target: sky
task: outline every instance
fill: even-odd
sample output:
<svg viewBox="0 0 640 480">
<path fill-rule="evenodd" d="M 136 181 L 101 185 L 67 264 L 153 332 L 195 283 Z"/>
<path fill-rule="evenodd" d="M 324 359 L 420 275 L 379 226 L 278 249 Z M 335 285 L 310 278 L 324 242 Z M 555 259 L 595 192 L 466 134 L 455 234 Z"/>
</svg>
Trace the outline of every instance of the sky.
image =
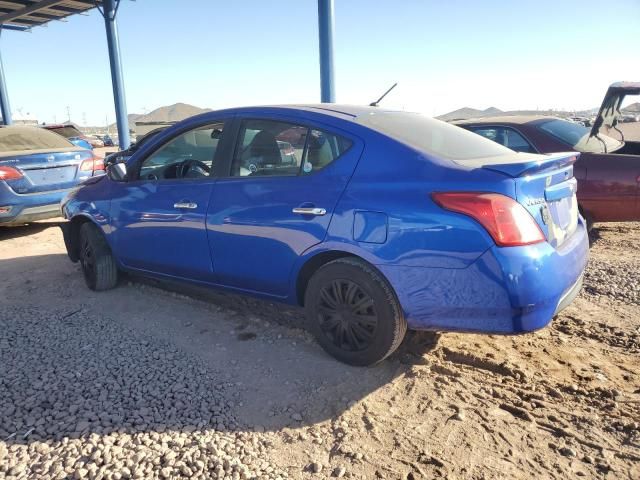
<svg viewBox="0 0 640 480">
<path fill-rule="evenodd" d="M 608 84 L 621 80 L 640 80 L 640 0 L 554 0 L 518 1 L 496 0 L 401 0 L 391 1 L 335 0 L 335 72 L 336 102 L 368 105 L 396 81 L 399 85 L 381 104 L 386 107 L 418 111 L 434 116 L 465 106 L 476 108 L 580 110 L 599 106 Z M 320 101 L 317 13 L 317 0 L 136 0 L 123 0 L 117 15 L 128 113 L 144 113 L 164 105 L 182 102 L 215 109 L 234 106 L 283 103 L 315 103 Z M 13 114 L 30 114 L 42 122 L 67 121 L 67 106 L 72 120 L 81 125 L 101 125 L 115 121 L 104 21 L 96 10 L 33 29 L 30 33 L 4 31 L 0 39 L 0 49 Z"/>
</svg>

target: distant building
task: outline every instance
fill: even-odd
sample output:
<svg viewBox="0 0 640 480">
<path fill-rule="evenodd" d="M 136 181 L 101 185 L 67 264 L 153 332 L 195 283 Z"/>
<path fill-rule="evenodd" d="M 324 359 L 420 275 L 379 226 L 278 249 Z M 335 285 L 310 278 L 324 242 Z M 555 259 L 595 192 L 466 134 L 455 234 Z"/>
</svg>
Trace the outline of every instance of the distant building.
<svg viewBox="0 0 640 480">
<path fill-rule="evenodd" d="M 37 118 L 33 115 L 29 113 L 24 114 L 20 112 L 12 115 L 12 119 L 14 124 L 21 125 L 25 125 L 38 126 L 38 122 Z"/>
</svg>

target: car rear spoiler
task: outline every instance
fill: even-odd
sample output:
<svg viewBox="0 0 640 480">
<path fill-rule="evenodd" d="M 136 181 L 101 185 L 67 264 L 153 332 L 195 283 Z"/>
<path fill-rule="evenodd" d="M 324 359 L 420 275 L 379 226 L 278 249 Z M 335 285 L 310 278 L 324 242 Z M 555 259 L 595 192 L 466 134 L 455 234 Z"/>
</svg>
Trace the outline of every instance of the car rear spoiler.
<svg viewBox="0 0 640 480">
<path fill-rule="evenodd" d="M 525 176 L 534 173 L 542 172 L 547 170 L 560 168 L 575 164 L 580 154 L 576 152 L 561 152 L 544 155 L 526 155 L 524 156 L 514 155 L 510 161 L 503 163 L 489 163 L 481 166 L 482 168 L 499 172 L 515 178 Z"/>
<path fill-rule="evenodd" d="M 610 129 L 616 127 L 619 118 L 621 114 L 620 109 L 622 102 L 627 95 L 636 95 L 640 94 L 640 82 L 617 82 L 610 85 L 604 98 L 597 116 L 595 120 L 590 133 L 590 137 L 596 137 L 600 131 L 601 127 L 605 126 Z"/>
</svg>

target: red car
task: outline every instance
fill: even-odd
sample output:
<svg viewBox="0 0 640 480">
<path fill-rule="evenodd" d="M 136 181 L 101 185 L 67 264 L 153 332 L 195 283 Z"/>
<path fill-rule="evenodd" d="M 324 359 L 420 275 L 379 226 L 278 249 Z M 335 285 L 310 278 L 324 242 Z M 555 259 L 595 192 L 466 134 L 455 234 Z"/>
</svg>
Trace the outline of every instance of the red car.
<svg viewBox="0 0 640 480">
<path fill-rule="evenodd" d="M 578 182 L 577 196 L 580 210 L 590 226 L 595 222 L 640 221 L 640 141 L 626 141 L 618 125 L 621 116 L 620 107 L 626 95 L 640 95 L 640 82 L 619 82 L 611 85 L 608 90 L 593 126 L 589 128 L 577 123 L 549 116 L 513 116 L 487 117 L 453 122 L 457 125 L 523 153 L 554 153 L 572 150 L 581 153 L 573 168 Z"/>
</svg>

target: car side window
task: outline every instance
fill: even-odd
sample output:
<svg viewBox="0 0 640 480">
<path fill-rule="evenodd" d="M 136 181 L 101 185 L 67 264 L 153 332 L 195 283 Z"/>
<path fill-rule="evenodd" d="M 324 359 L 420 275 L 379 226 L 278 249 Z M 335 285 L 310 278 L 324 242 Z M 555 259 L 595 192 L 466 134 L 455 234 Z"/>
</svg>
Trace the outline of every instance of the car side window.
<svg viewBox="0 0 640 480">
<path fill-rule="evenodd" d="M 244 177 L 251 176 L 294 176 L 302 174 L 309 174 L 325 167 L 335 160 L 350 147 L 351 142 L 341 137 L 319 130 L 296 124 L 271 120 L 256 120 L 243 120 L 236 147 L 232 167 L 231 175 Z"/>
<path fill-rule="evenodd" d="M 492 127 L 475 127 L 471 128 L 472 131 L 482 136 L 498 143 L 517 152 L 536 153 L 535 149 L 522 135 L 512 128 L 490 126 Z"/>
<path fill-rule="evenodd" d="M 315 129 L 311 129 L 309 135 L 305 153 L 302 174 L 309 174 L 322 169 L 331 163 L 339 157 L 351 146 L 351 142 L 345 138 Z"/>
<path fill-rule="evenodd" d="M 506 142 L 506 146 L 511 149 L 518 152 L 535 153 L 536 151 L 530 143 L 519 133 L 515 130 L 508 128 L 505 129 Z"/>
<path fill-rule="evenodd" d="M 146 180 L 179 179 L 191 179 L 209 177 L 215 173 L 215 161 L 217 148 L 224 129 L 224 122 L 219 122 L 194 129 L 183 133 L 175 137 L 154 152 L 143 161 L 139 173 L 139 178 Z"/>
</svg>

